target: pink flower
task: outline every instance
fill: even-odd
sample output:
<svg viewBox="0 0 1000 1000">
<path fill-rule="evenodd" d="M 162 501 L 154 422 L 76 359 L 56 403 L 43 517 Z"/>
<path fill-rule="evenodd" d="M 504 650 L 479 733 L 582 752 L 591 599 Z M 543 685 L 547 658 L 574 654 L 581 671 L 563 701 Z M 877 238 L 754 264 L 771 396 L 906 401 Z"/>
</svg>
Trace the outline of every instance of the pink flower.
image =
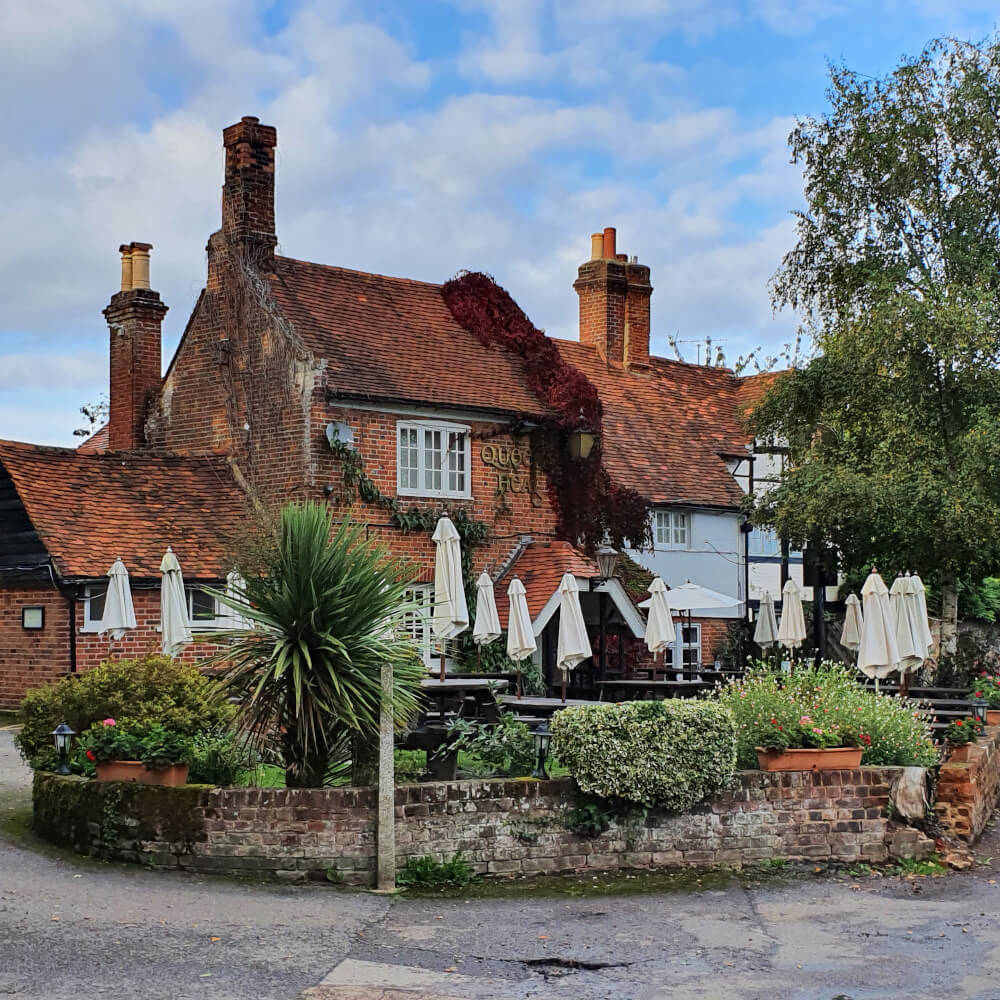
<svg viewBox="0 0 1000 1000">
<path fill-rule="evenodd" d="M 105 718 L 102 723 L 105 727 L 114 726 L 116 725 L 116 720 L 112 718 Z"/>
<path fill-rule="evenodd" d="M 824 732 L 823 728 L 813 727 L 812 731 L 818 735 L 822 735 Z"/>
<path fill-rule="evenodd" d="M 799 720 L 799 725 L 805 726 L 806 725 L 811 725 L 813 720 L 807 715 L 802 715 Z"/>
</svg>

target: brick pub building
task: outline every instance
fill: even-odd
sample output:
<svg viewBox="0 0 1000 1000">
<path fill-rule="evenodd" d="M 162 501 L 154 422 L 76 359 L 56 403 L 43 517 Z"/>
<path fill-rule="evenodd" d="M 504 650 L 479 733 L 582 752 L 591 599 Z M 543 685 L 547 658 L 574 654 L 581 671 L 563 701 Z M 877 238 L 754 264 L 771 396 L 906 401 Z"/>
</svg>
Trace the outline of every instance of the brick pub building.
<svg viewBox="0 0 1000 1000">
<path fill-rule="evenodd" d="M 593 239 L 591 258 L 579 269 L 580 342 L 556 341 L 558 363 L 598 394 L 605 414 L 600 427 L 567 428 L 538 384 L 537 360 L 499 337 L 484 337 L 457 320 L 442 286 L 291 259 L 277 254 L 274 202 L 276 130 L 249 116 L 226 129 L 221 229 L 208 238 L 207 279 L 166 373 L 161 375 L 161 323 L 167 308 L 150 286 L 150 244 L 122 245 L 122 285 L 104 311 L 110 338 L 110 412 L 108 424 L 76 450 L 0 441 L 0 707 L 14 707 L 28 688 L 91 667 L 102 659 L 159 649 L 159 562 L 169 544 L 184 568 L 194 626 L 217 626 L 223 615 L 200 585 L 222 586 L 254 511 L 294 498 L 324 499 L 414 565 L 414 598 L 429 607 L 434 549 L 430 536 L 436 516 L 445 510 L 458 525 L 471 555 L 471 579 L 486 568 L 495 578 L 502 624 L 507 624 L 504 591 L 514 573 L 524 582 L 539 644 L 538 665 L 552 682 L 559 579 L 565 571 L 577 575 L 588 625 L 603 624 L 620 649 L 643 636 L 644 620 L 622 582 L 600 582 L 586 544 L 567 530 L 567 490 L 573 490 L 573 460 L 593 431 L 602 469 L 616 489 L 635 489 L 652 507 L 654 546 L 663 508 L 672 531 L 694 512 L 739 521 L 740 488 L 733 470 L 750 455 L 737 413 L 746 393 L 732 373 L 650 357 L 650 269 L 617 253 L 612 229 Z M 96 632 L 107 570 L 121 556 L 131 575 L 138 627 L 118 642 Z M 429 663 L 437 656 L 427 613 L 415 616 L 411 632 Z M 710 662 L 725 623 L 700 636 L 694 659 Z M 194 643 L 182 655 L 195 659 L 205 652 Z M 578 672 L 581 685 L 594 671 L 585 663 Z"/>
</svg>

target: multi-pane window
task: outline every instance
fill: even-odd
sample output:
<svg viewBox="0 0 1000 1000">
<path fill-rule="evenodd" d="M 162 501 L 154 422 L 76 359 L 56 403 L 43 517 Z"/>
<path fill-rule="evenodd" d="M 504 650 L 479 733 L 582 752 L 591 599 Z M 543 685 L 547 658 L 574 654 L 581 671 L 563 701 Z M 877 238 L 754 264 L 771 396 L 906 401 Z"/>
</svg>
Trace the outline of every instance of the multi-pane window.
<svg viewBox="0 0 1000 1000">
<path fill-rule="evenodd" d="M 751 555 L 762 556 L 779 556 L 781 549 L 780 540 L 776 532 L 770 529 L 762 528 L 753 528 L 749 536 L 749 551 Z"/>
<path fill-rule="evenodd" d="M 689 542 L 689 517 L 687 513 L 669 510 L 656 510 L 654 517 L 654 534 L 656 548 L 675 549 L 687 549 Z"/>
<path fill-rule="evenodd" d="M 227 610 L 211 595 L 199 588 L 189 587 L 186 591 L 188 616 L 191 626 L 196 629 L 230 628 L 233 623 L 227 616 Z"/>
<path fill-rule="evenodd" d="M 84 612 L 84 618 L 83 631 L 96 631 L 103 617 L 105 607 L 107 588 L 107 584 L 90 586 L 85 589 L 83 602 Z"/>
<path fill-rule="evenodd" d="M 674 670 L 697 671 L 701 665 L 701 624 L 684 624 L 676 627 L 676 636 L 673 654 Z"/>
<path fill-rule="evenodd" d="M 466 497 L 471 496 L 469 474 L 469 435 L 467 427 L 435 422 L 407 422 L 397 424 L 397 488 L 401 495 Z"/>
<path fill-rule="evenodd" d="M 408 608 L 403 617 L 403 626 L 426 664 L 431 665 L 435 656 L 435 639 L 432 628 L 433 588 L 428 585 L 408 588 L 403 595 L 403 599 Z"/>
</svg>

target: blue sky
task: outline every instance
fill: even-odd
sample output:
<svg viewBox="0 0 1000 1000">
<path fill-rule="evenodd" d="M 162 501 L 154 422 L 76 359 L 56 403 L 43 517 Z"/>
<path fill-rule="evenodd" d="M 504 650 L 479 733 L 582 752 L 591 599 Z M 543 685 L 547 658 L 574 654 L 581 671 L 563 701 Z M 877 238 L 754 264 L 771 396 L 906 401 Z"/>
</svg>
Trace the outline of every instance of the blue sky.
<svg viewBox="0 0 1000 1000">
<path fill-rule="evenodd" d="M 822 113 L 828 59 L 877 76 L 942 33 L 978 40 L 995 30 L 995 6 L 977 0 L 700 2 L 689 0 L 418 0 L 402 2 L 203 0 L 40 0 L 6 7 L 0 45 L 6 142 L 0 224 L 0 437 L 73 445 L 79 407 L 107 389 L 107 332 L 100 312 L 116 288 L 119 242 L 152 242 L 152 283 L 170 308 L 164 327 L 165 365 L 204 280 L 205 239 L 218 226 L 222 127 L 249 113 L 278 128 L 277 214 L 281 253 L 335 264 L 439 282 L 463 268 L 488 270 L 511 291 L 537 324 L 557 336 L 576 336 L 575 271 L 589 253 L 589 233 L 610 224 L 618 228 L 619 249 L 638 256 L 653 269 L 653 349 L 668 354 L 667 338 L 722 341 L 730 359 L 758 345 L 771 352 L 793 336 L 795 316 L 771 316 L 766 283 L 794 238 L 790 212 L 801 204 L 801 177 L 789 163 L 785 139 L 797 116 Z"/>
</svg>

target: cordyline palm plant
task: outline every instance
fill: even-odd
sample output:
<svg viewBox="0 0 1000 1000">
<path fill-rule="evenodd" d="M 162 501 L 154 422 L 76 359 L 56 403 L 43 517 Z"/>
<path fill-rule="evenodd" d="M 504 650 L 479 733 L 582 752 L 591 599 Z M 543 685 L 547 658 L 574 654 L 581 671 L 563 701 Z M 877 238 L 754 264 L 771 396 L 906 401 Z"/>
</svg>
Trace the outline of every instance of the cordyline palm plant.
<svg viewBox="0 0 1000 1000">
<path fill-rule="evenodd" d="M 368 744 L 377 738 L 381 700 L 380 671 L 385 660 L 393 664 L 393 710 L 397 728 L 404 726 L 418 709 L 420 682 L 426 671 L 403 626 L 403 616 L 410 610 L 402 597 L 409 581 L 402 565 L 383 548 L 365 540 L 363 527 L 346 522 L 335 530 L 327 505 L 308 502 L 290 504 L 281 509 L 274 547 L 264 558 L 263 572 L 248 572 L 238 592 L 215 596 L 248 622 L 249 628 L 215 633 L 211 638 L 226 644 L 227 649 L 212 659 L 226 664 L 221 675 L 232 693 L 241 699 L 246 728 L 261 739 L 278 730 L 289 787 L 317 787 L 323 784 L 331 762 L 342 756 L 347 746 Z"/>
</svg>

